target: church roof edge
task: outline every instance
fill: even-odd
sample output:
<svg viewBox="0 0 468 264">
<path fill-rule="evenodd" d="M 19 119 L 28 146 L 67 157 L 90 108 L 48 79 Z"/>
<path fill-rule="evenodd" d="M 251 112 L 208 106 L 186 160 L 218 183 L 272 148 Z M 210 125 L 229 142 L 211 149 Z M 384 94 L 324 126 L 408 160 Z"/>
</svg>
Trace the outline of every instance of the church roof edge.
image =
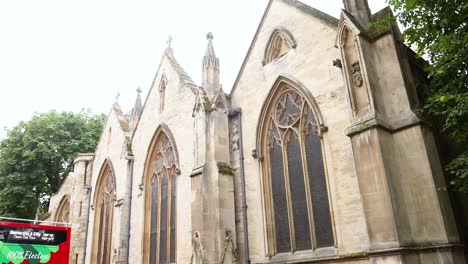
<svg viewBox="0 0 468 264">
<path fill-rule="evenodd" d="M 295 0 L 270 0 L 257 27 L 257 29 L 255 33 L 243 62 L 237 75 L 229 95 L 231 97 L 234 93 L 238 84 L 240 78 L 246 65 L 259 34 L 261 29 L 268 14 L 272 4 L 276 1 L 280 1 L 288 5 L 292 6 L 296 8 L 302 12 L 311 16 L 315 18 L 336 29 L 339 23 L 339 19 L 336 18 L 321 11 L 299 1 Z"/>
</svg>

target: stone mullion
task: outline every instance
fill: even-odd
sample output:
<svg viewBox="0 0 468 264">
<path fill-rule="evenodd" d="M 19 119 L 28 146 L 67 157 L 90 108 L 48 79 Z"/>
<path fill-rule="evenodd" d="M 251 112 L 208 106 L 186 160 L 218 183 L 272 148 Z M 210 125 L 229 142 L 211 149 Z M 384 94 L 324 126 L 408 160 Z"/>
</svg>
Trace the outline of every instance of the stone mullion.
<svg viewBox="0 0 468 264">
<path fill-rule="evenodd" d="M 325 182 L 327 190 L 328 201 L 330 214 L 330 218 L 333 236 L 334 245 L 336 246 L 337 244 L 337 238 L 335 222 L 334 218 L 334 214 L 332 196 L 332 192 L 331 192 L 329 176 L 327 162 L 325 150 L 325 144 L 323 138 L 323 134 L 319 134 L 320 138 L 322 157 L 322 159 L 324 171 Z"/>
<path fill-rule="evenodd" d="M 270 151 L 267 147 L 264 152 L 267 153 L 267 157 L 264 160 L 265 172 L 269 175 L 265 175 L 264 179 L 265 197 L 265 204 L 269 213 L 266 214 L 267 220 L 266 218 L 267 228 L 267 237 L 271 239 L 267 240 L 270 257 L 276 253 L 277 244 L 276 246 L 276 240 L 274 217 L 273 197 L 272 193 L 271 176 Z"/>
<path fill-rule="evenodd" d="M 307 117 L 303 116 L 308 114 L 307 113 L 308 108 L 304 98 L 303 99 L 303 106 L 301 112 L 301 119 L 299 125 L 299 132 L 298 134 L 300 146 L 303 170 L 304 182 L 304 186 L 307 199 L 307 203 L 309 222 L 309 229 L 311 241 L 311 248 L 315 249 L 317 245 L 315 235 L 315 228 L 314 230 L 315 224 L 313 214 L 312 193 L 311 195 L 308 167 L 305 145 L 305 141 L 307 137 L 306 133 L 305 128 L 306 123 L 308 122 Z"/>
<path fill-rule="evenodd" d="M 293 210 L 292 205 L 292 201 L 290 187 L 290 183 L 288 166 L 287 151 L 286 152 L 287 147 L 288 139 L 291 135 L 292 131 L 285 130 L 284 137 L 282 140 L 281 144 L 283 163 L 283 168 L 284 172 L 283 176 L 285 181 L 285 187 L 286 197 L 288 212 L 288 217 L 290 237 L 291 252 L 294 252 L 296 248 L 295 239 L 295 232 Z"/>
<path fill-rule="evenodd" d="M 162 209 L 161 211 L 162 199 L 162 173 L 165 168 L 163 166 L 160 172 L 157 176 L 157 180 L 158 182 L 157 186 L 158 190 L 158 205 L 157 209 L 158 213 L 156 224 L 156 264 L 160 264 L 160 242 L 161 244 L 160 235 L 160 227 L 161 215 Z"/>
<path fill-rule="evenodd" d="M 172 168 L 169 170 L 167 170 L 168 183 L 167 190 L 167 204 L 166 213 L 167 217 L 166 228 L 167 232 L 166 233 L 166 254 L 168 261 L 168 263 L 171 263 L 171 253 L 170 255 L 171 249 L 171 217 L 172 197 Z"/>
</svg>

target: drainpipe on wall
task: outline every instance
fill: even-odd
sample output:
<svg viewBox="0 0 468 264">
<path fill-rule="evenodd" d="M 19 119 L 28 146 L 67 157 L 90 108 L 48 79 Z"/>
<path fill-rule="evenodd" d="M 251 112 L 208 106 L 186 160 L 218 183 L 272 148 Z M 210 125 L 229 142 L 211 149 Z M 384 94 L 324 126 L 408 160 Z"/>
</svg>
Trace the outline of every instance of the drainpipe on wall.
<svg viewBox="0 0 468 264">
<path fill-rule="evenodd" d="M 87 189 L 88 194 L 88 198 L 87 217 L 86 215 L 87 219 L 85 230 L 84 250 L 83 257 L 83 261 L 82 263 L 84 264 L 86 259 L 87 252 L 88 234 L 89 222 L 90 218 L 91 196 L 92 189 L 91 185 L 90 185 L 86 183 L 87 177 L 87 171 L 89 163 L 89 161 L 85 161 L 85 170 L 83 186 L 84 189 Z"/>
<path fill-rule="evenodd" d="M 245 181 L 244 162 L 243 144 L 242 131 L 243 133 L 242 126 L 242 112 L 240 108 L 233 108 L 228 115 L 232 116 L 236 115 L 238 120 L 239 128 L 239 148 L 240 170 L 241 183 L 242 203 L 242 221 L 244 229 L 244 263 L 250 264 L 249 248 L 248 233 L 247 210 L 246 193 Z"/>
<path fill-rule="evenodd" d="M 129 178 L 127 182 L 129 183 L 127 188 L 128 200 L 128 213 L 127 224 L 127 228 L 126 233 L 127 231 L 126 252 L 126 262 L 124 263 L 130 263 L 129 260 L 130 239 L 131 233 L 130 235 L 131 223 L 131 219 L 132 199 L 133 177 L 134 157 L 135 156 L 128 154 L 125 158 L 129 163 L 129 172 L 128 176 Z"/>
</svg>

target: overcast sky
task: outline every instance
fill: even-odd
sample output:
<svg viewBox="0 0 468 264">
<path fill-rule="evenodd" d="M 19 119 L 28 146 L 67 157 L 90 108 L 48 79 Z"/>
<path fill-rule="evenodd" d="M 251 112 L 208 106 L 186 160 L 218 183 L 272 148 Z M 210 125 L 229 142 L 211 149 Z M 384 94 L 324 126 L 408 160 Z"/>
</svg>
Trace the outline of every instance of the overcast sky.
<svg viewBox="0 0 468 264">
<path fill-rule="evenodd" d="M 140 87 L 146 95 L 166 45 L 168 34 L 173 36 L 172 45 L 176 59 L 198 84 L 201 78 L 201 61 L 206 45 L 206 32 L 211 31 L 214 35 L 214 47 L 221 64 L 221 76 L 224 89 L 229 92 L 267 4 L 268 0 L 238 0 L 234 1 L 218 0 L 85 0 L 75 1 L 53 0 L 17 0 L 12 1 L 0 1 L 0 139 L 5 137 L 4 127 L 11 128 L 21 120 L 27 121 L 35 112 L 44 112 L 54 109 L 58 111 L 79 111 L 83 108 L 91 109 L 93 113 L 108 113 L 117 93 L 121 94 L 119 101 L 125 112 L 131 109 L 136 95 L 135 90 Z M 308 4 L 335 17 L 339 16 L 343 0 L 303 0 Z M 385 0 L 369 0 L 373 14 L 386 6 Z"/>
</svg>

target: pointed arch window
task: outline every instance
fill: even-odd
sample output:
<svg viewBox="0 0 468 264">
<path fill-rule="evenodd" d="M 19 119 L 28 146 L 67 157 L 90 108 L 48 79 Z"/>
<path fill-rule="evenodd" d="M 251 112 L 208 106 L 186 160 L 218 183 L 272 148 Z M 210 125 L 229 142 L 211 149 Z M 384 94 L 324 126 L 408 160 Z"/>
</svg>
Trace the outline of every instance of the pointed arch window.
<svg viewBox="0 0 468 264">
<path fill-rule="evenodd" d="M 69 196 L 64 196 L 61 201 L 58 208 L 54 221 L 57 222 L 69 223 L 70 211 L 70 201 L 68 197 Z"/>
<path fill-rule="evenodd" d="M 149 156 L 148 168 L 146 169 L 145 192 L 145 206 L 146 210 L 145 221 L 145 253 L 146 263 L 157 264 L 176 263 L 176 210 L 177 164 L 176 152 L 172 142 L 169 138 L 166 133 L 160 130 L 157 135 L 155 142 Z"/>
<path fill-rule="evenodd" d="M 93 247 L 93 259 L 92 263 L 103 264 L 111 264 L 111 242 L 112 234 L 113 212 L 115 197 L 115 183 L 113 173 L 108 163 L 103 166 L 105 166 L 97 184 L 95 200 L 94 202 L 95 212 Z"/>
<path fill-rule="evenodd" d="M 281 84 L 271 98 L 262 122 L 262 152 L 265 156 L 263 160 L 264 182 L 264 188 L 266 200 L 266 211 L 269 251 L 272 256 L 278 253 L 292 252 L 334 246 L 334 238 L 326 176 L 319 126 L 316 120 L 314 110 L 304 96 L 290 85 Z"/>
<path fill-rule="evenodd" d="M 165 107 L 165 99 L 166 89 L 167 81 L 165 77 L 166 76 L 162 76 L 162 78 L 159 86 L 160 102 L 160 112 L 163 112 Z"/>
<path fill-rule="evenodd" d="M 268 64 L 282 57 L 288 53 L 292 49 L 296 48 L 296 42 L 291 33 L 284 28 L 280 27 L 275 29 L 271 35 L 265 50 L 264 60 L 263 61 L 263 65 Z"/>
</svg>

